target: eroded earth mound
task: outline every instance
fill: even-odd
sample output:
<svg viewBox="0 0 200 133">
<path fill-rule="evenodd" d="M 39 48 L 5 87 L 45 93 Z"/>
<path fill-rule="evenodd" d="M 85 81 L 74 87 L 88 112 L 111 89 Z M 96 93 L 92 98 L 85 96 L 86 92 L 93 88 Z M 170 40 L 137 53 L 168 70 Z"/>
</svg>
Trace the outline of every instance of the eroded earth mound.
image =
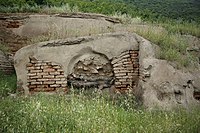
<svg viewBox="0 0 200 133">
<path fill-rule="evenodd" d="M 184 107 L 189 107 L 195 105 L 200 105 L 199 101 L 200 97 L 200 65 L 198 64 L 193 70 L 181 69 L 177 69 L 169 62 L 165 60 L 156 59 L 156 54 L 160 47 L 133 33 L 124 32 L 110 33 L 116 30 L 123 31 L 120 26 L 122 22 L 118 19 L 97 14 L 69 13 L 67 14 L 55 14 L 51 15 L 31 14 L 0 14 L 0 43 L 9 47 L 11 55 L 15 53 L 14 63 L 18 81 L 18 90 L 25 93 L 26 95 L 39 92 L 69 92 L 71 86 L 79 88 L 96 88 L 100 90 L 108 89 L 118 93 L 128 93 L 133 92 L 136 97 L 148 108 L 160 107 L 167 109 L 179 106 Z M 189 37 L 193 45 L 186 51 L 199 55 L 199 47 L 198 38 Z M 8 59 L 4 54 L 0 54 L 1 58 Z M 4 63 L 9 61 L 4 61 Z"/>
</svg>

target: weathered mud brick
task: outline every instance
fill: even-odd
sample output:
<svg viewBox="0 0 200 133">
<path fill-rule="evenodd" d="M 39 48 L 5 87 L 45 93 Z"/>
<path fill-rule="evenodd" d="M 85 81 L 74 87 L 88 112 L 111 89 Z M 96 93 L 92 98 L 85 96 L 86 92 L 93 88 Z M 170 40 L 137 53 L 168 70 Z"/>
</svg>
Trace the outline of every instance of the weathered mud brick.
<svg viewBox="0 0 200 133">
<path fill-rule="evenodd" d="M 55 81 L 44 81 L 43 84 L 49 85 L 54 84 L 55 84 Z"/>
<path fill-rule="evenodd" d="M 61 87 L 67 87 L 67 84 L 61 84 Z"/>
<path fill-rule="evenodd" d="M 31 82 L 31 85 L 38 85 L 42 84 L 42 82 Z"/>
<path fill-rule="evenodd" d="M 125 81 L 127 82 L 122 82 L 122 85 L 132 85 L 132 81 Z"/>
<path fill-rule="evenodd" d="M 60 72 L 56 71 L 48 73 L 51 75 L 60 75 Z"/>
<path fill-rule="evenodd" d="M 134 67 L 135 68 L 139 68 L 139 64 L 134 64 L 133 68 Z"/>
<path fill-rule="evenodd" d="M 50 74 L 47 72 L 41 72 L 36 74 L 39 76 L 46 76 Z"/>
<path fill-rule="evenodd" d="M 115 85 L 116 88 L 125 88 L 127 86 L 125 85 Z"/>
<path fill-rule="evenodd" d="M 36 63 L 35 66 L 43 66 L 47 65 L 47 63 L 41 62 L 40 63 Z"/>
<path fill-rule="evenodd" d="M 55 72 L 55 69 L 51 68 L 46 68 L 48 69 L 44 69 L 43 72 Z"/>
<path fill-rule="evenodd" d="M 56 84 L 67 84 L 67 81 L 56 81 Z"/>
<path fill-rule="evenodd" d="M 52 81 L 52 79 L 40 78 L 42 79 L 38 79 L 36 80 L 41 82 L 44 81 Z"/>
<path fill-rule="evenodd" d="M 56 77 L 53 75 L 44 75 L 43 78 L 52 79 Z"/>
<path fill-rule="evenodd" d="M 56 65 L 52 67 L 55 69 L 61 69 L 61 66 Z"/>
<path fill-rule="evenodd" d="M 133 69 L 133 64 L 124 64 L 123 66 L 126 68 L 130 68 Z"/>
<path fill-rule="evenodd" d="M 60 87 L 62 86 L 59 84 L 52 84 L 54 85 L 50 85 L 50 87 L 55 87 L 53 88 Z"/>
<path fill-rule="evenodd" d="M 27 76 L 31 77 L 32 76 L 36 76 L 38 74 L 36 73 L 28 73 Z"/>
<path fill-rule="evenodd" d="M 52 68 L 52 66 L 50 66 L 46 64 L 47 65 L 43 65 L 42 64 L 41 69 L 45 69 Z"/>
<path fill-rule="evenodd" d="M 65 72 L 61 69 L 57 69 L 56 71 L 61 72 Z"/>
<path fill-rule="evenodd" d="M 34 85 L 28 85 L 28 88 L 32 89 L 30 88 L 36 88 L 38 86 Z"/>
<path fill-rule="evenodd" d="M 125 55 L 129 54 L 129 51 L 125 51 L 121 53 L 120 56 L 121 57 Z"/>
<path fill-rule="evenodd" d="M 126 79 L 119 79 L 119 82 L 126 82 Z"/>
<path fill-rule="evenodd" d="M 35 79 L 42 78 L 42 76 L 35 75 L 37 76 L 29 76 L 29 79 Z"/>
<path fill-rule="evenodd" d="M 30 73 L 38 73 L 42 72 L 42 70 L 38 70 L 34 69 L 36 70 L 30 70 Z"/>
<path fill-rule="evenodd" d="M 115 76 L 117 77 L 126 76 L 126 73 L 116 73 Z"/>
<path fill-rule="evenodd" d="M 35 66 L 31 63 L 29 63 L 25 65 L 27 66 L 25 67 L 30 67 Z"/>
<path fill-rule="evenodd" d="M 31 82 L 36 82 L 36 79 L 29 79 L 27 80 L 29 84 Z"/>
<path fill-rule="evenodd" d="M 61 78 L 55 78 L 52 80 L 57 81 L 61 81 Z"/>
<path fill-rule="evenodd" d="M 121 82 L 115 82 L 115 85 L 121 85 Z"/>
<path fill-rule="evenodd" d="M 37 88 L 48 88 L 50 86 L 46 85 L 37 85 L 36 89 Z"/>
<path fill-rule="evenodd" d="M 65 76 L 63 75 L 56 75 L 55 78 L 65 78 Z"/>
<path fill-rule="evenodd" d="M 123 63 L 121 62 L 119 63 L 117 63 L 112 66 L 114 67 L 123 66 Z"/>
</svg>

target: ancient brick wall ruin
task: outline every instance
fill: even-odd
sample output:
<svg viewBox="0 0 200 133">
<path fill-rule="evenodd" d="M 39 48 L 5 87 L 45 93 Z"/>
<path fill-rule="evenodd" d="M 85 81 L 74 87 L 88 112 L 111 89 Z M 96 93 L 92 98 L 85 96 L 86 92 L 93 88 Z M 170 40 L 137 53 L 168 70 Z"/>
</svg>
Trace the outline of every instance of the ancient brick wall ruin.
<svg viewBox="0 0 200 133">
<path fill-rule="evenodd" d="M 13 60 L 3 52 L 0 50 L 0 71 L 4 72 L 6 74 L 12 74 L 14 72 L 14 68 L 11 60 Z"/>
<path fill-rule="evenodd" d="M 35 58 L 30 58 L 30 61 L 26 66 L 28 73 L 27 72 L 28 87 L 30 92 L 43 92 L 62 91 L 66 91 L 67 89 L 67 81 L 64 75 L 64 72 L 61 65 L 48 61 L 44 61 L 33 59 Z"/>
<path fill-rule="evenodd" d="M 22 26 L 26 23 L 26 19 L 29 17 L 25 15 L 26 16 L 13 16 L 2 14 L 0 14 L 0 41 L 1 43 L 6 45 L 9 49 L 9 51 L 10 53 L 15 54 L 17 50 L 18 50 L 24 46 L 27 45 L 28 41 L 27 37 L 23 37 L 19 35 L 16 35 L 13 31 L 13 29 L 16 29 Z"/>
<path fill-rule="evenodd" d="M 123 92 L 124 91 L 128 91 L 133 89 L 137 86 L 139 77 L 139 57 L 138 59 L 139 51 L 137 50 L 129 50 L 124 52 L 118 57 L 111 62 L 113 64 L 113 68 L 115 77 L 115 85 L 116 89 Z"/>
<path fill-rule="evenodd" d="M 65 91 L 72 86 L 79 88 L 81 87 L 85 88 L 96 88 L 101 89 L 108 88 L 115 85 L 116 91 L 125 92 L 133 90 L 137 87 L 139 78 L 139 57 L 138 59 L 139 51 L 137 50 L 129 50 L 124 52 L 123 52 L 117 57 L 111 60 L 112 61 L 107 60 L 102 63 L 103 59 L 98 59 L 101 57 L 93 57 L 80 60 L 74 65 L 73 72 L 66 76 L 64 75 L 64 71 L 62 68 L 62 66 L 56 63 L 48 61 L 38 60 L 32 57 L 29 57 L 30 61 L 26 66 L 28 72 L 27 74 L 28 86 L 30 93 L 37 92 L 48 92 Z"/>
</svg>

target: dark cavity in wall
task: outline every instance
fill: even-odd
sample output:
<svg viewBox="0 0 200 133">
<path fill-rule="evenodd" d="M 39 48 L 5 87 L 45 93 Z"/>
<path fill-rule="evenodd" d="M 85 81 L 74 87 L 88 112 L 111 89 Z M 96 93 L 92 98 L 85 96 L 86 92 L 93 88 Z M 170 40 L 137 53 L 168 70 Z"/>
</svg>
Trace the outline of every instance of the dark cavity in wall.
<svg viewBox="0 0 200 133">
<path fill-rule="evenodd" d="M 195 99 L 200 101 L 200 92 L 194 92 L 193 95 Z"/>
<path fill-rule="evenodd" d="M 92 88 L 90 87 L 102 89 L 104 88 L 108 88 L 114 85 L 116 89 L 116 91 L 125 92 L 130 90 L 134 91 L 138 84 L 139 76 L 139 60 L 138 55 L 139 57 L 139 51 L 137 50 L 129 50 L 124 52 L 123 52 L 117 57 L 111 60 L 111 61 L 104 58 L 104 59 L 99 55 L 100 56 L 92 57 L 92 56 L 79 61 L 75 64 L 73 68 L 73 72 L 67 77 L 68 85 L 69 86 L 73 86 L 77 88 Z M 101 61 L 104 60 L 103 62 Z"/>
<path fill-rule="evenodd" d="M 78 88 L 96 88 L 100 89 L 107 88 L 111 87 L 114 81 L 114 76 L 112 68 L 112 66 L 109 60 L 105 58 L 100 55 L 96 54 L 91 54 L 93 55 L 90 55 L 84 59 L 78 61 L 74 66 L 71 74 L 69 74 L 67 78 L 68 84 L 68 86 L 72 86 Z"/>
</svg>

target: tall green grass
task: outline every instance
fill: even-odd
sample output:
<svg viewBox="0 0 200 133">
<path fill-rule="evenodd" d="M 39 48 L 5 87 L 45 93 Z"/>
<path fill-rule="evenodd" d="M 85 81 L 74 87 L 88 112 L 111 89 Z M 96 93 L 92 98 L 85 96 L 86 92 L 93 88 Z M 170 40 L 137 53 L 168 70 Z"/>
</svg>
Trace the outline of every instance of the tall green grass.
<svg viewBox="0 0 200 133">
<path fill-rule="evenodd" d="M 196 23 L 192 22 L 194 23 L 182 22 L 182 23 L 170 21 L 170 22 L 164 24 L 160 24 L 167 29 L 170 33 L 177 33 L 181 34 L 192 35 L 198 37 L 200 37 L 200 24 Z"/>
<path fill-rule="evenodd" d="M 163 59 L 174 62 L 177 64 L 177 67 L 183 67 L 194 66 L 197 61 L 197 57 L 194 56 L 188 52 L 187 51 L 187 47 L 191 44 L 188 44 L 187 40 L 180 34 L 172 32 L 170 32 L 166 30 L 162 27 L 156 26 L 146 26 L 145 28 L 137 27 L 133 28 L 132 30 L 143 37 L 149 40 L 160 47 L 160 51 L 158 55 L 158 58 Z"/>
<path fill-rule="evenodd" d="M 17 81 L 16 76 L 15 74 L 10 75 L 6 75 L 2 72 L 0 70 L 0 98 L 9 95 L 9 93 L 15 93 L 16 89 L 16 79 Z"/>
<path fill-rule="evenodd" d="M 129 108 L 125 108 L 122 106 L 114 104 L 104 98 L 99 96 L 93 97 L 88 97 L 81 95 L 72 94 L 64 96 L 52 95 L 39 95 L 31 97 L 19 97 L 15 99 L 11 98 L 7 98 L 3 100 L 0 100 L 0 132 L 4 132 L 8 133 L 19 132 L 24 133 L 22 132 L 36 133 L 34 132 L 53 133 L 68 133 L 72 132 L 77 133 L 97 133 L 101 132 L 110 133 L 123 133 L 121 132 L 130 133 L 145 133 L 176 132 L 189 132 L 194 133 L 200 131 L 200 113 L 199 109 L 193 110 L 189 112 L 184 110 L 168 111 L 147 111 L 140 109 Z M 121 102 L 121 104 L 127 104 L 129 103 Z"/>
</svg>

